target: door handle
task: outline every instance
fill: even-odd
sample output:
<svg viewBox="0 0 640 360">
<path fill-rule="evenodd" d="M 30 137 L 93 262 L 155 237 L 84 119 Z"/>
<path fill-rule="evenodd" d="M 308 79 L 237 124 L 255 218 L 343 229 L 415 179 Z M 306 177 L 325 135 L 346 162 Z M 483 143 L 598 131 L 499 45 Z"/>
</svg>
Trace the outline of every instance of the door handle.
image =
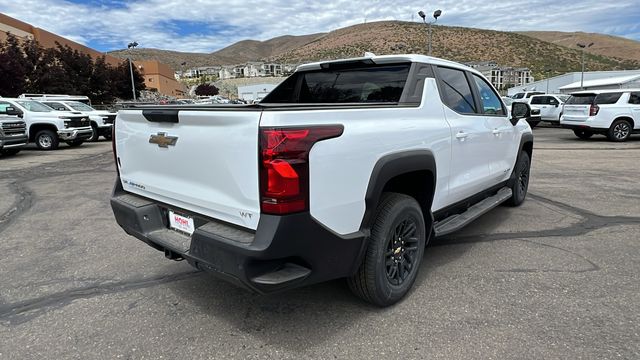
<svg viewBox="0 0 640 360">
<path fill-rule="evenodd" d="M 454 136 L 458 139 L 462 141 L 464 141 L 468 136 L 468 134 L 463 131 L 460 131 Z"/>
<path fill-rule="evenodd" d="M 502 131 L 496 128 L 492 130 L 492 134 L 496 135 L 500 135 L 502 132 Z"/>
</svg>

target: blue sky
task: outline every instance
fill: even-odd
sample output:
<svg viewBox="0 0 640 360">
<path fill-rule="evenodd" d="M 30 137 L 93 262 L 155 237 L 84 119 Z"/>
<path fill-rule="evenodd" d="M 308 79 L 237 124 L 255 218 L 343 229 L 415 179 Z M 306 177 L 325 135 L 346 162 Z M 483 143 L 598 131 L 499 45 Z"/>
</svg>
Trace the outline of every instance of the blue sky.
<svg viewBox="0 0 640 360">
<path fill-rule="evenodd" d="M 243 39 L 265 40 L 282 35 L 301 35 L 327 31 L 367 21 L 388 20 L 418 21 L 417 11 L 422 10 L 429 14 L 436 9 L 442 9 L 443 14 L 438 22 L 444 25 L 461 26 L 510 31 L 542 30 L 597 32 L 621 36 L 640 41 L 640 7 L 637 0 L 604 1 L 600 0 L 551 1 L 547 0 L 516 1 L 508 0 L 497 1 L 443 0 L 426 6 L 424 1 L 339 0 L 319 1 L 263 0 L 240 1 L 234 0 L 196 0 L 190 1 L 168 0 L 103 0 L 0 0 L 0 12 L 102 51 L 125 48 L 128 42 L 137 41 L 141 47 L 191 52 L 212 52 Z"/>
</svg>

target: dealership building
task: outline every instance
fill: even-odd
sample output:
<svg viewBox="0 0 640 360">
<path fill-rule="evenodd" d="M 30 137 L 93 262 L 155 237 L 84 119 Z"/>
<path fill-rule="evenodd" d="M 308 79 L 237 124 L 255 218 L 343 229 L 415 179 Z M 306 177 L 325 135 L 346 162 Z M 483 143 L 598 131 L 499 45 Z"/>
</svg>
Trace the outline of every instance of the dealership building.
<svg viewBox="0 0 640 360">
<path fill-rule="evenodd" d="M 582 82 L 581 78 L 582 72 L 572 72 L 542 80 L 536 81 L 525 85 L 508 88 L 508 95 L 510 96 L 522 91 L 542 91 L 548 93 L 563 93 L 565 94 L 580 90 L 583 87 L 588 90 L 612 89 L 640 87 L 640 70 L 622 70 L 620 71 L 594 71 L 584 72 L 584 78 Z"/>
</svg>

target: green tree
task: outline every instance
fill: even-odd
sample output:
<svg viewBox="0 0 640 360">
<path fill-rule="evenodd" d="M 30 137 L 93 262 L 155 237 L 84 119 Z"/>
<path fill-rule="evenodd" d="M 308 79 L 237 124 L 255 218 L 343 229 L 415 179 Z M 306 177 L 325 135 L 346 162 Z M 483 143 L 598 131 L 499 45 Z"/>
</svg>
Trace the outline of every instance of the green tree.
<svg viewBox="0 0 640 360">
<path fill-rule="evenodd" d="M 122 62 L 112 70 L 111 74 L 113 95 L 119 99 L 128 100 L 132 100 L 133 98 L 131 86 L 131 75 L 128 60 Z M 144 78 L 135 66 L 133 68 L 135 88 L 136 88 L 136 97 L 139 97 L 140 91 L 146 89 L 146 86 L 144 82 Z"/>
<path fill-rule="evenodd" d="M 112 76 L 113 72 L 113 68 L 108 64 L 106 63 L 104 55 L 96 59 L 93 65 L 93 70 L 89 80 L 90 93 L 86 95 L 89 96 L 94 103 L 101 104 L 112 103 L 114 99 L 113 82 Z"/>
<path fill-rule="evenodd" d="M 90 55 L 78 51 L 73 49 L 67 45 L 63 46 L 57 42 L 57 60 L 64 72 L 68 84 L 69 94 L 86 94 L 90 93 L 90 79 L 93 72 L 93 61 Z"/>
<path fill-rule="evenodd" d="M 25 78 L 27 70 L 24 63 L 24 55 L 21 48 L 20 43 L 14 35 L 9 33 L 5 42 L 0 44 L 0 96 L 11 97 L 17 96 L 25 92 L 26 83 Z"/>
</svg>

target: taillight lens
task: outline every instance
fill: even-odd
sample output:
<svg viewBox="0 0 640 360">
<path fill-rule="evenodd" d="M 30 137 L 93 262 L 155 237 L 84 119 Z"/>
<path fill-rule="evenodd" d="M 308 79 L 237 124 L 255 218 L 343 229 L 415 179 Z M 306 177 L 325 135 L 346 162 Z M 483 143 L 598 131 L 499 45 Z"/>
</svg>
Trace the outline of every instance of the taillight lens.
<svg viewBox="0 0 640 360">
<path fill-rule="evenodd" d="M 319 141 L 340 136 L 343 132 L 343 126 L 339 125 L 299 128 L 261 128 L 260 133 L 260 179 L 261 209 L 263 213 L 280 215 L 308 210 L 309 206 L 309 153 L 314 144 Z"/>
<path fill-rule="evenodd" d="M 591 116 L 595 116 L 597 115 L 599 110 L 599 106 L 597 105 L 592 104 L 590 107 L 590 110 L 589 115 Z"/>
</svg>

